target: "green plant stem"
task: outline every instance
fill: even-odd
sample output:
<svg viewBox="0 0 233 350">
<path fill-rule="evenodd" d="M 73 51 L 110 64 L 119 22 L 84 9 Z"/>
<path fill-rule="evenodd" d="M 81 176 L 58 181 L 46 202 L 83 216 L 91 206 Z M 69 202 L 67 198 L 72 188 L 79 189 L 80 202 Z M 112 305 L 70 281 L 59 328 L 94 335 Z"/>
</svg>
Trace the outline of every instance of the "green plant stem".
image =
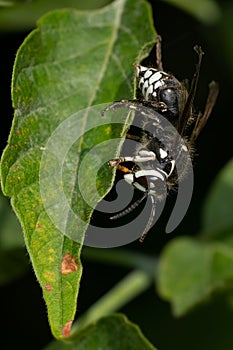
<svg viewBox="0 0 233 350">
<path fill-rule="evenodd" d="M 128 274 L 126 277 L 125 277 L 108 292 L 94 304 L 90 307 L 84 315 L 80 317 L 73 327 L 73 331 L 71 339 L 74 339 L 76 335 L 80 330 L 82 328 L 93 322 L 97 321 L 98 319 L 111 313 L 118 310 L 126 304 L 131 300 L 140 294 L 147 289 L 152 282 L 152 278 L 146 273 L 140 270 L 136 270 Z"/>
</svg>

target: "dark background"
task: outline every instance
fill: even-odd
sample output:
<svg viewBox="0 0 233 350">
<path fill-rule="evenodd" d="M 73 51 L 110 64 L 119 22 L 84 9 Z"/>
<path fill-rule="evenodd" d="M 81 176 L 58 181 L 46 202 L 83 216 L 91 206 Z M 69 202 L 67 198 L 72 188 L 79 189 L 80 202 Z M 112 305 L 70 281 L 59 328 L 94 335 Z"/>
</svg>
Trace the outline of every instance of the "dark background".
<svg viewBox="0 0 233 350">
<path fill-rule="evenodd" d="M 157 233 L 150 233 L 143 245 L 143 251 L 156 255 L 169 240 L 178 235 L 195 235 L 200 228 L 201 220 L 201 209 L 205 197 L 216 175 L 232 155 L 232 120 L 233 62 L 231 67 L 228 52 L 232 52 L 232 42 L 224 30 L 224 17 L 217 23 L 211 26 L 206 26 L 186 13 L 161 1 L 152 1 L 155 19 L 155 27 L 163 39 L 163 64 L 166 70 L 172 72 L 178 79 L 191 78 L 194 71 L 197 56 L 193 50 L 193 45 L 200 44 L 205 52 L 196 102 L 196 106 L 203 110 L 208 90 L 208 83 L 213 79 L 219 82 L 220 88 L 220 94 L 214 111 L 205 129 L 202 133 L 197 143 L 197 152 L 199 156 L 195 160 L 195 188 L 191 205 L 185 218 L 180 226 L 172 235 L 168 236 L 158 227 Z M 153 287 L 145 293 L 130 303 L 120 311 L 124 312 L 131 320 L 139 325 L 146 337 L 159 348 L 164 350 L 174 348 L 174 343 L 176 349 L 204 349 L 208 348 L 229 350 L 233 348 L 232 332 L 233 318 L 233 312 L 229 310 L 221 296 L 215 298 L 186 316 L 175 320 L 171 314 L 170 306 L 155 296 Z M 48 324 L 46 310 L 41 291 L 30 265 L 28 272 L 20 279 L 1 288 L 1 332 L 6 342 L 5 348 L 10 349 L 16 345 L 25 349 L 42 349 L 52 338 Z M 0 56 L 1 82 L 0 86 L 1 116 L 1 149 L 5 147 L 13 116 L 10 97 L 11 75 L 16 52 L 29 31 L 23 32 L 0 32 L 1 51 Z M 128 272 L 122 268 L 100 264 L 84 260 L 84 273 L 80 289 L 77 315 L 81 314 L 95 301 Z M 142 249 L 140 243 L 136 242 L 126 248 L 134 250 Z M 224 1 L 219 2 L 225 14 L 230 2 Z M 162 228 L 167 218 L 162 218 L 159 223 Z"/>
</svg>

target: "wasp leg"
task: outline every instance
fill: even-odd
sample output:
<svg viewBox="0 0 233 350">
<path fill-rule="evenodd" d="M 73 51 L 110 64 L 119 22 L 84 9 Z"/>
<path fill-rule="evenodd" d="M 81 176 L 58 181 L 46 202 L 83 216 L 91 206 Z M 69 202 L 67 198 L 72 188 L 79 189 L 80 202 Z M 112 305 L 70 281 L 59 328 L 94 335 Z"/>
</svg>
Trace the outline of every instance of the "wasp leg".
<svg viewBox="0 0 233 350">
<path fill-rule="evenodd" d="M 118 164 L 117 169 L 127 174 L 128 174 L 133 172 L 134 171 L 124 166 Z"/>
<path fill-rule="evenodd" d="M 144 240 L 148 232 L 152 226 L 154 217 L 155 217 L 155 213 L 156 207 L 155 209 L 155 204 L 154 200 L 152 196 L 150 196 L 150 197 L 152 201 L 151 213 L 150 214 L 149 219 L 145 228 L 139 239 L 139 242 L 142 243 L 143 243 Z"/>
<path fill-rule="evenodd" d="M 127 139 L 133 140 L 140 141 L 142 137 L 140 136 L 127 133 L 126 136 Z"/>
<path fill-rule="evenodd" d="M 156 159 L 156 155 L 154 152 L 146 150 L 143 149 L 138 152 L 138 155 L 132 156 L 119 157 L 109 161 L 109 165 L 112 167 L 119 165 L 120 163 L 127 162 L 131 162 L 138 163 L 152 161 Z"/>
<path fill-rule="evenodd" d="M 148 101 L 143 99 L 133 99 L 131 100 L 123 100 L 114 102 L 105 107 L 102 111 L 101 114 L 102 117 L 105 117 L 107 111 L 111 109 L 123 108 L 127 108 L 131 110 L 140 112 L 145 115 L 145 110 L 144 112 L 145 107 L 151 108 L 156 110 L 160 112 L 166 112 L 167 110 L 167 105 L 163 102 L 152 101 Z M 143 107 L 142 111 L 139 107 Z"/>
</svg>

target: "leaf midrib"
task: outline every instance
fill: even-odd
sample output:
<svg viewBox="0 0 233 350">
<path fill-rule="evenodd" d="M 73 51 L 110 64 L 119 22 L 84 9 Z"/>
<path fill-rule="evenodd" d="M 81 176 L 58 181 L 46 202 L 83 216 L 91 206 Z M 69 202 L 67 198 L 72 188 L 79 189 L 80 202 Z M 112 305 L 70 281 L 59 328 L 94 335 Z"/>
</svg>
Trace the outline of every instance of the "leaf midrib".
<svg viewBox="0 0 233 350">
<path fill-rule="evenodd" d="M 85 112 L 81 129 L 82 130 L 79 144 L 78 145 L 77 153 L 79 154 L 81 153 L 81 149 L 83 138 L 83 134 L 86 126 L 88 115 L 88 107 L 90 107 L 95 99 L 98 89 L 103 78 L 110 58 L 113 50 L 114 45 L 115 41 L 116 43 L 117 33 L 122 16 L 124 5 L 127 0 L 120 0 L 115 3 L 116 8 L 117 8 L 115 20 L 113 27 L 113 31 L 112 40 L 110 40 L 108 49 L 106 52 L 105 58 L 102 65 L 102 69 L 100 71 L 99 77 L 96 81 L 96 83 L 93 89 L 93 92 L 90 98 L 86 108 L 87 108 Z M 62 304 L 62 277 L 61 275 L 60 282 L 61 287 L 60 289 L 61 311 L 61 325 L 62 323 L 62 309 L 63 311 Z M 75 189 L 76 181 L 74 181 L 73 184 L 71 191 L 71 198 L 73 198 L 74 191 Z M 61 247 L 61 254 L 62 254 L 64 242 L 65 237 L 63 236 Z M 69 211 L 68 214 L 66 218 L 65 227 L 66 229 L 67 225 L 69 216 Z M 77 162 L 77 166 L 75 174 L 76 175 L 78 171 L 79 166 L 79 162 Z M 76 180 L 77 176 L 75 176 Z"/>
<path fill-rule="evenodd" d="M 117 7 L 117 10 L 114 24 L 113 25 L 113 31 L 112 38 L 109 43 L 109 47 L 106 53 L 104 60 L 103 59 L 102 69 L 100 70 L 99 77 L 96 81 L 96 83 L 93 89 L 93 92 L 86 107 L 87 108 L 84 115 L 81 130 L 81 135 L 84 135 L 84 133 L 86 126 L 88 115 L 88 109 L 92 104 L 96 97 L 96 94 L 103 78 L 106 70 L 107 64 L 111 56 L 113 49 L 114 44 L 116 41 L 117 36 L 117 32 L 119 28 L 120 21 L 122 17 L 123 10 L 126 0 L 121 0 L 117 2 L 116 2 L 115 6 Z M 83 139 L 83 136 L 82 136 L 78 145 L 77 152 L 79 155 L 81 152 L 82 143 Z M 76 181 L 73 181 L 73 186 L 71 190 L 71 197 L 73 197 L 74 189 L 75 189 Z M 76 174 L 77 174 L 79 163 L 77 163 L 77 167 L 75 175 Z M 121 5 L 121 6 L 116 6 L 116 3 L 117 4 Z M 67 215 L 67 221 L 69 216 L 70 215 Z M 65 227 L 67 226 L 67 222 L 66 221 Z M 76 180 L 77 176 L 75 176 Z"/>
</svg>

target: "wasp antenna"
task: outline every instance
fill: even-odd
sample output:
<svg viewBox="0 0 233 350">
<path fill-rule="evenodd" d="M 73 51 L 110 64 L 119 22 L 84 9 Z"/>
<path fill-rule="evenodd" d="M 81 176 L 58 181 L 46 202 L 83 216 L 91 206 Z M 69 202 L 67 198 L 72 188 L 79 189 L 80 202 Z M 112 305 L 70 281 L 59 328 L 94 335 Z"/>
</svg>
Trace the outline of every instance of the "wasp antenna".
<svg viewBox="0 0 233 350">
<path fill-rule="evenodd" d="M 146 193 L 144 193 L 144 195 L 130 206 L 126 208 L 126 209 L 119 213 L 109 218 L 112 220 L 115 220 L 120 218 L 128 214 L 134 210 L 134 209 L 140 205 L 140 203 L 149 195 Z"/>
<path fill-rule="evenodd" d="M 150 216 L 147 224 L 144 230 L 139 239 L 139 241 L 141 244 L 144 240 L 146 236 L 152 225 L 155 214 L 155 204 L 153 199 L 152 196 L 150 196 L 152 200 L 152 206 Z"/>
<path fill-rule="evenodd" d="M 195 44 L 194 49 L 198 55 L 203 55 L 204 53 L 204 52 L 201 47 L 202 46 L 196 45 Z"/>
<path fill-rule="evenodd" d="M 162 39 L 160 35 L 157 35 L 156 38 L 156 62 L 157 68 L 159 71 L 163 71 L 162 59 L 162 55 L 161 44 Z"/>
</svg>

